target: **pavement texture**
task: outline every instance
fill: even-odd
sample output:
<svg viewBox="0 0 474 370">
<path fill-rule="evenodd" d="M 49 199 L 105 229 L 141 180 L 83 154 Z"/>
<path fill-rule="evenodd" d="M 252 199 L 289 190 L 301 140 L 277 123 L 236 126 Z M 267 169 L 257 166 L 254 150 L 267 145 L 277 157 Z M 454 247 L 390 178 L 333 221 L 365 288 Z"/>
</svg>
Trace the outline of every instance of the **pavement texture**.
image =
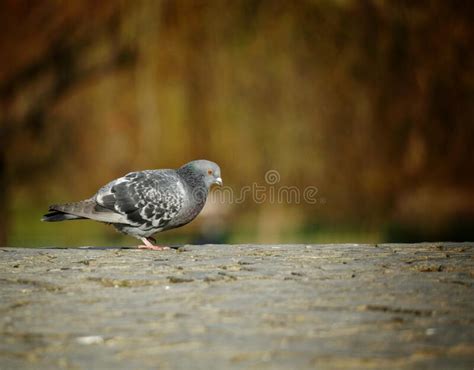
<svg viewBox="0 0 474 370">
<path fill-rule="evenodd" d="M 0 369 L 348 369 L 474 369 L 474 244 L 427 243 L 422 244 L 336 245 L 187 245 L 164 251 L 149 251 L 117 248 L 33 249 L 0 248 Z"/>
</svg>

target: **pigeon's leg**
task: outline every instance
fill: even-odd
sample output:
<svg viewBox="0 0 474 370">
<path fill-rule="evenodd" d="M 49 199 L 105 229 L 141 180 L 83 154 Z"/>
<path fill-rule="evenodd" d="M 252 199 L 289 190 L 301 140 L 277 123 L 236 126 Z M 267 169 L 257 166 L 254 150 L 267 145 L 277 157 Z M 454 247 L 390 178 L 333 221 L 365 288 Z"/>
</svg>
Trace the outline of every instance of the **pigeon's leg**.
<svg viewBox="0 0 474 370">
<path fill-rule="evenodd" d="M 170 249 L 169 247 L 163 246 L 158 246 L 151 243 L 149 239 L 144 237 L 140 239 L 143 241 L 144 245 L 139 245 L 138 248 L 140 249 L 159 250 L 163 250 Z M 153 240 L 155 239 L 150 238 Z"/>
</svg>

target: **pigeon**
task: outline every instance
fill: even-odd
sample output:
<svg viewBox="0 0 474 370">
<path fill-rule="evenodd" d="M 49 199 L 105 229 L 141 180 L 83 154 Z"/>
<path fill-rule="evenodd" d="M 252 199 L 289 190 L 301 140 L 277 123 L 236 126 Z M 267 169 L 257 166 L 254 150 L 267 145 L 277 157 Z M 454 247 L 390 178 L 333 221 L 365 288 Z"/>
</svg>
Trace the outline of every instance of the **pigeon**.
<svg viewBox="0 0 474 370">
<path fill-rule="evenodd" d="M 204 206 L 211 186 L 215 184 L 222 186 L 221 170 L 216 163 L 206 160 L 195 160 L 184 165 L 177 170 L 171 169 L 148 170 L 133 172 L 112 181 L 104 186 L 91 198 L 77 202 L 71 203 L 51 205 L 48 212 L 43 216 L 42 221 L 51 222 L 88 219 L 113 225 L 120 232 L 140 239 L 144 243 L 137 248 L 156 250 L 169 249 L 157 245 L 152 235 L 156 233 L 182 226 L 192 221 L 200 212 Z"/>
</svg>

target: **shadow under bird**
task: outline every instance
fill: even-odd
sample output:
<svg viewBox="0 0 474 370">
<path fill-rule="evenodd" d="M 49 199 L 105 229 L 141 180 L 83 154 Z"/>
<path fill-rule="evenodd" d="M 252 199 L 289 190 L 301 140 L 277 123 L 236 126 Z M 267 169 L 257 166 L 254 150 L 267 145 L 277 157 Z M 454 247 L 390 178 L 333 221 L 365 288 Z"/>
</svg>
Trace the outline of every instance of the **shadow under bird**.
<svg viewBox="0 0 474 370">
<path fill-rule="evenodd" d="M 216 163 L 206 160 L 195 160 L 184 165 L 177 170 L 171 169 L 148 170 L 130 173 L 111 182 L 104 186 L 91 198 L 77 202 L 64 204 L 50 205 L 48 213 L 43 216 L 42 221 L 51 222 L 86 219 L 107 223 L 112 225 L 121 232 L 139 239 L 143 242 L 138 248 L 157 250 L 165 249 L 166 247 L 157 246 L 153 234 L 185 225 L 194 219 L 201 211 L 205 204 L 211 186 L 215 184 L 222 186 L 221 172 L 219 167 Z"/>
</svg>

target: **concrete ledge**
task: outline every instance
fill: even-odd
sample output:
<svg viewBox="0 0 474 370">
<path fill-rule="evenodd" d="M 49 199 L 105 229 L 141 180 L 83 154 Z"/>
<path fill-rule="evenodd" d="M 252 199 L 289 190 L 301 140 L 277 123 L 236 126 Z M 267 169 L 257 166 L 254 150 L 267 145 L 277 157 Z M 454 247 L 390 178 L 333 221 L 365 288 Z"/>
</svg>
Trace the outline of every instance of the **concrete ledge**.
<svg viewBox="0 0 474 370">
<path fill-rule="evenodd" d="M 0 248 L 0 339 L 0 369 L 38 369 L 42 368 L 89 369 L 352 369 L 383 368 L 473 369 L 474 363 L 474 244 L 427 243 L 395 245 L 221 245 L 185 246 L 170 251 L 149 251 L 113 248 L 37 249 Z"/>
</svg>

